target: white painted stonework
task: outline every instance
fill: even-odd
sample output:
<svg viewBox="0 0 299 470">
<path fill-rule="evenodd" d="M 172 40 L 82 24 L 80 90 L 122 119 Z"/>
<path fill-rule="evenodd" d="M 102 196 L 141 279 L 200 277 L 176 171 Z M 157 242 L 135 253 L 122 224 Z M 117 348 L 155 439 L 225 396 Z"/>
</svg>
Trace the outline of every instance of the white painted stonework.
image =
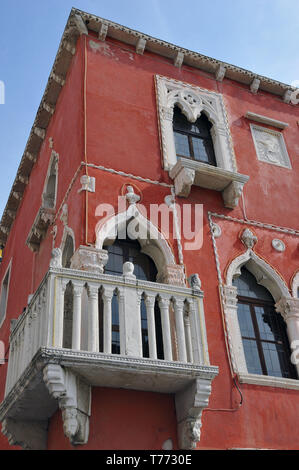
<svg viewBox="0 0 299 470">
<path fill-rule="evenodd" d="M 0 405 L 0 421 L 4 423 L 2 429 L 12 444 L 18 444 L 28 449 L 46 449 L 48 420 L 59 406 L 62 411 L 64 432 L 74 446 L 88 442 L 91 386 L 100 386 L 151 391 L 161 393 L 173 393 L 176 397 L 179 446 L 183 449 L 193 449 L 200 437 L 201 413 L 208 404 L 212 380 L 218 372 L 217 367 L 210 366 L 203 306 L 203 293 L 200 288 L 200 281 L 197 275 L 192 275 L 190 279 L 191 288 L 136 280 L 133 263 L 125 263 L 122 276 L 114 276 L 83 270 L 61 268 L 61 250 L 57 247 L 53 252 L 50 270 L 30 300 L 26 310 L 13 324 L 10 339 L 10 351 L 4 401 Z M 64 347 L 64 332 L 66 289 L 72 283 L 73 307 L 71 348 Z M 120 354 L 112 354 L 112 298 L 116 291 L 120 316 Z M 142 297 L 145 301 L 148 323 L 149 357 L 143 357 L 141 329 L 140 305 Z M 161 313 L 164 359 L 157 359 L 157 343 L 154 316 L 156 300 L 159 304 Z M 99 295 L 103 303 L 103 349 L 99 349 Z"/>
<path fill-rule="evenodd" d="M 248 228 L 243 231 L 240 237 L 247 248 L 247 250 L 232 261 L 227 270 L 226 275 L 226 282 L 221 287 L 224 312 L 228 334 L 228 340 L 231 358 L 234 371 L 239 377 L 241 382 L 248 383 L 286 388 L 295 388 L 299 390 L 299 381 L 275 377 L 266 377 L 262 375 L 254 374 L 249 374 L 247 369 L 243 346 L 237 313 L 237 289 L 233 284 L 233 280 L 241 274 L 241 267 L 244 266 L 253 274 L 256 279 L 257 283 L 262 285 L 270 292 L 276 303 L 275 307 L 278 313 L 282 315 L 286 323 L 289 342 L 290 344 L 295 340 L 299 340 L 299 299 L 293 299 L 290 295 L 287 285 L 274 269 L 263 259 L 258 256 L 252 249 L 258 240 Z"/>
<path fill-rule="evenodd" d="M 202 112 L 206 114 L 213 126 L 211 130 L 217 164 L 218 167 L 231 171 L 236 171 L 236 161 L 233 148 L 224 104 L 222 96 L 217 93 L 179 81 L 156 75 L 157 100 L 162 142 L 163 158 L 164 169 L 169 170 L 177 163 L 172 125 L 174 105 L 178 105 L 187 119 L 191 122 L 195 122 Z"/>
<path fill-rule="evenodd" d="M 280 132 L 253 124 L 250 125 L 257 156 L 259 160 L 267 163 L 287 168 L 291 168 L 291 164 L 290 161 L 282 133 Z"/>
<path fill-rule="evenodd" d="M 182 197 L 188 197 L 193 184 L 205 188 L 222 192 L 224 203 L 227 208 L 233 208 L 237 205 L 245 184 L 249 178 L 238 173 L 226 111 L 222 96 L 223 95 L 182 82 L 157 75 L 156 82 L 157 100 L 163 158 L 163 166 L 169 173 L 174 182 L 176 194 Z M 182 112 L 190 122 L 195 122 L 204 111 L 212 125 L 211 133 L 217 166 L 214 166 L 184 158 L 177 159 L 173 129 L 173 112 L 176 105 L 180 108 Z"/>
</svg>

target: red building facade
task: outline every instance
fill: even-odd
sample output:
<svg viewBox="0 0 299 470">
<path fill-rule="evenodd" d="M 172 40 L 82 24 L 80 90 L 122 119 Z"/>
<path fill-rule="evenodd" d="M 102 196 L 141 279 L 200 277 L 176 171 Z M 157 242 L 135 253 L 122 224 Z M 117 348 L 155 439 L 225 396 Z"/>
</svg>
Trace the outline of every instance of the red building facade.
<svg viewBox="0 0 299 470">
<path fill-rule="evenodd" d="M 1 265 L 0 335 L 8 361 L 0 366 L 0 417 L 2 424 L 0 449 L 180 449 L 296 449 L 299 445 L 295 430 L 299 413 L 299 389 L 296 348 L 299 343 L 299 229 L 296 216 L 299 172 L 298 153 L 299 114 L 295 90 L 286 85 L 150 37 L 111 22 L 73 9 L 70 15 L 0 226 L 4 253 Z M 169 231 L 166 235 L 162 214 L 169 215 Z M 162 212 L 156 219 L 150 217 L 153 206 Z M 124 241 L 116 229 L 129 233 Z M 130 232 L 138 233 L 137 240 L 130 241 Z M 185 234 L 187 221 L 193 238 Z"/>
</svg>

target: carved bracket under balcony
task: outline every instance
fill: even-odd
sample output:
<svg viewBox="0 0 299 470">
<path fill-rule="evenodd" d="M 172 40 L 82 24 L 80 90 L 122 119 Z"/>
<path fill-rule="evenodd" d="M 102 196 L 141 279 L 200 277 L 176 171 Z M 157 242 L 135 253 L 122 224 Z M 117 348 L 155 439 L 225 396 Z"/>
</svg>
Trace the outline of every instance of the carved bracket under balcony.
<svg viewBox="0 0 299 470">
<path fill-rule="evenodd" d="M 30 231 L 27 238 L 26 243 L 32 251 L 38 251 L 41 242 L 46 235 L 49 225 L 53 222 L 55 214 L 55 210 L 53 209 L 41 207 L 38 212 Z"/>
<path fill-rule="evenodd" d="M 174 182 L 176 195 L 183 197 L 188 197 L 190 193 L 192 185 L 198 186 L 204 188 L 222 192 L 222 195 L 225 207 L 232 209 L 238 205 L 239 199 L 242 194 L 244 184 L 248 181 L 249 177 L 235 172 L 226 170 L 199 162 L 181 158 L 172 168 L 169 173 Z"/>
<path fill-rule="evenodd" d="M 205 379 L 197 378 L 195 381 L 182 391 L 176 394 L 175 400 L 178 425 L 178 429 L 179 449 L 194 449 L 199 441 L 200 439 L 200 432 L 202 424 L 201 420 L 202 412 L 208 405 L 210 393 L 211 393 L 211 381 Z"/>
<path fill-rule="evenodd" d="M 44 381 L 52 397 L 58 399 L 59 407 L 62 411 L 64 434 L 69 438 L 70 442 L 74 445 L 87 443 L 89 434 L 89 419 L 91 411 L 91 387 L 84 382 L 69 369 L 65 369 L 57 364 L 49 364 L 44 368 L 43 375 Z"/>
</svg>

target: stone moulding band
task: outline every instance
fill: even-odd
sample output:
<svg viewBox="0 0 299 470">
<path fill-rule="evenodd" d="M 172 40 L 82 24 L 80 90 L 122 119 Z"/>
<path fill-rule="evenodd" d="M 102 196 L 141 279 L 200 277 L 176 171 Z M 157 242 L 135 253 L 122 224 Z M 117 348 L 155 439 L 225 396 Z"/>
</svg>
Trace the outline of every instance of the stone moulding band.
<svg viewBox="0 0 299 470">
<path fill-rule="evenodd" d="M 111 168 L 106 168 L 105 166 L 92 164 L 92 163 L 81 162 L 81 165 L 96 169 L 103 171 L 109 172 L 109 173 L 131 178 L 136 180 L 153 184 L 158 185 L 169 188 L 173 188 L 175 186 L 162 182 L 156 181 L 151 179 L 136 175 L 131 174 L 120 170 L 116 170 Z"/>
</svg>

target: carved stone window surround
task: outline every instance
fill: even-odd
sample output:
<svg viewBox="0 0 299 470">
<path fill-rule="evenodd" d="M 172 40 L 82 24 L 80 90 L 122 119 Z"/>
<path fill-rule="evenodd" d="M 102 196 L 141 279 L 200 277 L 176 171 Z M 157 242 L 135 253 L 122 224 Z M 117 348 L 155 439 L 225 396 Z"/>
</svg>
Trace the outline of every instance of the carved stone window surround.
<svg viewBox="0 0 299 470">
<path fill-rule="evenodd" d="M 299 299 L 293 299 L 290 295 L 286 284 L 273 268 L 269 265 L 253 251 L 253 247 L 257 240 L 255 240 L 251 246 L 249 244 L 246 252 L 234 259 L 227 270 L 226 279 L 226 283 L 222 287 L 222 295 L 224 307 L 224 311 L 228 333 L 230 350 L 234 372 L 238 374 L 240 382 L 253 384 L 286 388 L 294 388 L 299 390 L 299 381 L 292 379 L 254 374 L 248 373 L 244 352 L 241 334 L 237 314 L 237 289 L 232 283 L 234 278 L 240 274 L 241 267 L 245 265 L 248 270 L 253 274 L 258 283 L 262 285 L 269 290 L 276 303 L 275 307 L 278 313 L 282 315 L 286 323 L 288 336 L 290 345 L 295 340 L 299 340 Z M 299 368 L 297 364 L 297 370 L 299 374 Z"/>
<path fill-rule="evenodd" d="M 174 180 L 176 194 L 187 198 L 193 184 L 206 188 L 222 191 L 225 206 L 231 208 L 236 206 L 245 184 L 250 177 L 238 173 L 225 107 L 221 94 L 175 80 L 156 75 L 157 100 L 163 156 L 163 166 Z M 217 165 L 217 167 L 183 158 L 177 159 L 173 129 L 173 111 L 175 105 L 179 106 L 182 112 L 190 122 L 195 122 L 203 111 L 212 124 L 211 133 Z"/>
</svg>

